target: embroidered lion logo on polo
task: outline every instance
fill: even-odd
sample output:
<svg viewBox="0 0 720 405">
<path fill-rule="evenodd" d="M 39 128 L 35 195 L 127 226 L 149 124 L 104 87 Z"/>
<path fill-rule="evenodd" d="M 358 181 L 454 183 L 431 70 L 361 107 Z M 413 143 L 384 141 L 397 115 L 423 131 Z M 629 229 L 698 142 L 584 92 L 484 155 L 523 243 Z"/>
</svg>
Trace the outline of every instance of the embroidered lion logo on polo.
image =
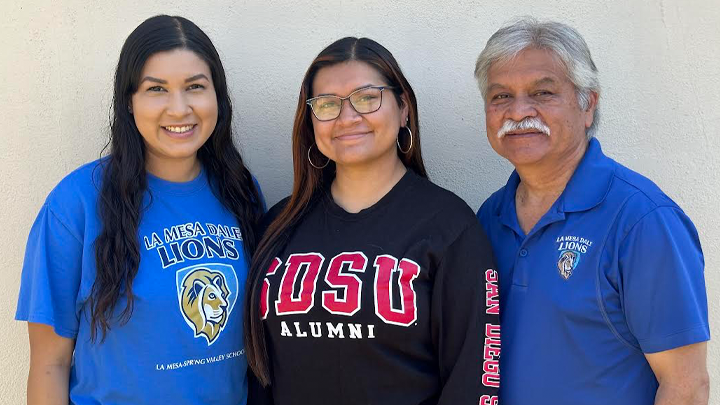
<svg viewBox="0 0 720 405">
<path fill-rule="evenodd" d="M 577 266 L 579 259 L 580 255 L 576 252 L 571 250 L 564 250 L 561 254 L 557 264 L 558 269 L 560 274 L 563 279 L 568 280 Z"/>
<path fill-rule="evenodd" d="M 593 242 L 585 238 L 571 235 L 566 236 L 561 236 L 556 239 L 556 243 L 558 244 L 559 257 L 557 263 L 557 268 L 560 275 L 564 280 L 568 280 L 572 276 L 578 265 L 583 254 L 587 253 L 588 249 L 592 246 Z"/>
<path fill-rule="evenodd" d="M 237 296 L 237 280 L 233 270 L 229 275 L 227 266 L 232 270 L 232 266 L 216 264 L 212 267 L 222 266 L 226 269 L 214 270 L 202 265 L 184 269 L 178 272 L 178 299 L 181 312 L 187 324 L 192 328 L 195 338 L 205 338 L 209 346 L 216 341 L 226 326 Z M 227 279 L 230 274 L 231 280 Z"/>
</svg>

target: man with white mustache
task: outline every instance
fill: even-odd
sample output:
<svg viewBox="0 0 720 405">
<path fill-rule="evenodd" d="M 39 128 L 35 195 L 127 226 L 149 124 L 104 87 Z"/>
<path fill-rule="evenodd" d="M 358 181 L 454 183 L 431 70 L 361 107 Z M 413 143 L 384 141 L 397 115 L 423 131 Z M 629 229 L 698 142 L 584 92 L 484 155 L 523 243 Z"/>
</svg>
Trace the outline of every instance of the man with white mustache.
<svg viewBox="0 0 720 405">
<path fill-rule="evenodd" d="M 475 73 L 485 104 L 487 135 L 492 148 L 516 167 L 506 185 L 492 195 L 477 213 L 492 243 L 500 275 L 502 347 L 500 400 L 503 405 L 551 404 L 676 405 L 708 403 L 709 385 L 706 363 L 706 341 L 710 339 L 704 274 L 704 261 L 696 229 L 684 212 L 652 182 L 604 155 L 594 135 L 598 121 L 599 79 L 587 45 L 578 32 L 565 24 L 526 18 L 495 32 L 478 58 Z"/>
</svg>

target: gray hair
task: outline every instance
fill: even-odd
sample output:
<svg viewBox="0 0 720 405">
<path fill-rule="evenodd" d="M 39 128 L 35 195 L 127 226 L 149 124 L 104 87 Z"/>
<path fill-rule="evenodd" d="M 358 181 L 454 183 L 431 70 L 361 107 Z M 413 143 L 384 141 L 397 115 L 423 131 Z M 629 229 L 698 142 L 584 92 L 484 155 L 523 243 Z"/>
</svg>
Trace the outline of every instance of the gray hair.
<svg viewBox="0 0 720 405">
<path fill-rule="evenodd" d="M 592 59 L 589 48 L 580 34 L 573 28 L 565 24 L 551 21 L 541 22 L 531 17 L 524 17 L 512 24 L 502 28 L 492 35 L 477 60 L 475 70 L 475 75 L 483 97 L 486 98 L 488 73 L 491 66 L 495 63 L 506 63 L 514 58 L 525 49 L 547 49 L 554 53 L 566 68 L 568 78 L 574 85 L 580 108 L 586 110 L 589 105 L 591 91 L 600 94 L 600 88 L 598 71 Z M 586 132 L 588 139 L 595 135 L 599 119 L 599 113 L 596 107 L 592 125 Z"/>
</svg>

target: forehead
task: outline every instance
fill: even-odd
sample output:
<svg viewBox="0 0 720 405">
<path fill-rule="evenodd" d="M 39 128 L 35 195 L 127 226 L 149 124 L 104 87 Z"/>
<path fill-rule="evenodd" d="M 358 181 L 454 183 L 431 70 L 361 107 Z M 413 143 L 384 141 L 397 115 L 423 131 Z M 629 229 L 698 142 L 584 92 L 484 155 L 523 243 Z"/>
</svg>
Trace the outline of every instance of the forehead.
<svg viewBox="0 0 720 405">
<path fill-rule="evenodd" d="M 202 73 L 210 79 L 210 69 L 207 63 L 194 52 L 184 49 L 175 49 L 175 50 L 160 52 L 154 54 L 148 58 L 141 72 L 141 77 L 150 76 L 157 78 L 164 79 L 178 77 L 184 79 Z"/>
<path fill-rule="evenodd" d="M 540 80 L 549 79 L 560 84 L 571 84 L 567 74 L 567 70 L 557 56 L 552 52 L 548 50 L 534 49 L 527 49 L 522 51 L 509 61 L 493 63 L 488 72 L 488 90 L 495 85 L 508 86 L 516 84 L 523 84 L 534 83 Z"/>
<path fill-rule="evenodd" d="M 322 68 L 317 72 L 313 80 L 312 87 L 313 97 L 322 94 L 331 94 L 341 96 L 345 96 L 357 89 L 369 85 L 387 85 L 386 81 L 381 73 L 375 68 L 365 62 L 355 61 L 348 61 Z"/>
</svg>

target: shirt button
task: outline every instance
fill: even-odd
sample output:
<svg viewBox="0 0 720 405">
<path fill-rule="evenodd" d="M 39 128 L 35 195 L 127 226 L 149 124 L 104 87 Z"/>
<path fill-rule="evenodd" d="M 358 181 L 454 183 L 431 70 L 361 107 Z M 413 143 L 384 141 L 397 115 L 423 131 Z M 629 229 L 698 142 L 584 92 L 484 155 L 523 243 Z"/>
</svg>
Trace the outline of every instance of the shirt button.
<svg viewBox="0 0 720 405">
<path fill-rule="evenodd" d="M 528 253 L 529 252 L 525 249 L 521 249 L 519 253 L 521 257 L 526 257 Z"/>
</svg>

